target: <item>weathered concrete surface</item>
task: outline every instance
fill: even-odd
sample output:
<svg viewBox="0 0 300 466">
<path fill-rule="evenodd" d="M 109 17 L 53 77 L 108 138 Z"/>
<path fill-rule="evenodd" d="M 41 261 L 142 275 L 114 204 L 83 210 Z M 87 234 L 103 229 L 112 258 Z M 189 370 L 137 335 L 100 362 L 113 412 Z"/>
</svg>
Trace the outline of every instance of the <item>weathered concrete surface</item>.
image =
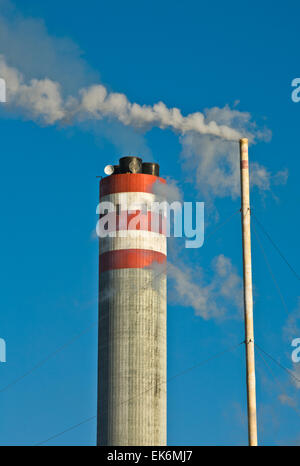
<svg viewBox="0 0 300 466">
<path fill-rule="evenodd" d="M 113 269 L 100 274 L 99 281 L 99 376 L 98 407 L 99 411 L 98 422 L 98 445 L 131 445 L 166 445 L 166 276 L 157 269 L 146 268 L 142 269 Z"/>
</svg>

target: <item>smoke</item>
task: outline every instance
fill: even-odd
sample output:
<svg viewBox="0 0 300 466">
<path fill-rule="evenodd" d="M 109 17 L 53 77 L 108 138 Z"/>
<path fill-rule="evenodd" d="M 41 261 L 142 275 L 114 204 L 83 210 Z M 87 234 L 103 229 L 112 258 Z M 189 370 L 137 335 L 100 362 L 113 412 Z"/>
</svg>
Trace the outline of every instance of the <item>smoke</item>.
<svg viewBox="0 0 300 466">
<path fill-rule="evenodd" d="M 61 94 L 60 84 L 46 78 L 41 80 L 33 79 L 25 84 L 23 75 L 16 69 L 8 66 L 3 56 L 0 56 L 0 75 L 6 80 L 7 100 L 11 106 L 22 109 L 26 117 L 48 124 L 52 124 L 64 118 L 65 114 L 63 100 Z"/>
<path fill-rule="evenodd" d="M 271 184 L 278 185 L 282 185 L 286 184 L 288 176 L 288 170 L 283 170 L 279 171 L 275 174 L 273 174 L 265 167 L 261 165 L 257 162 L 253 162 L 250 166 L 251 184 L 252 186 L 256 186 L 262 191 L 271 191 Z"/>
<path fill-rule="evenodd" d="M 191 133 L 181 137 L 182 149 L 182 158 L 184 163 L 184 167 L 190 182 L 196 185 L 198 191 L 208 199 L 227 197 L 228 196 L 234 199 L 238 197 L 240 192 L 239 146 L 235 142 L 222 139 L 207 135 L 202 135 Z M 250 167 L 251 175 L 251 184 L 256 187 L 262 192 L 270 191 L 272 184 L 285 184 L 287 180 L 288 174 L 287 170 L 283 170 L 274 174 L 265 167 L 255 161 Z M 244 134 L 251 140 L 254 141 L 262 137 L 267 141 L 270 136 L 269 131 L 256 133 L 254 129 L 251 134 L 249 127 L 251 127 L 250 114 L 234 111 L 237 126 L 240 127 L 243 122 L 245 126 Z M 214 115 L 218 122 L 218 111 L 222 122 L 224 119 L 224 109 L 218 109 L 214 108 Z M 228 122 L 231 122 L 230 115 L 231 110 L 227 108 Z"/>
<path fill-rule="evenodd" d="M 84 58 L 84 54 L 77 45 L 70 38 L 52 36 L 48 32 L 43 20 L 38 18 L 24 17 L 10 1 L 6 0 L 0 0 L 0 54 L 4 54 L 7 61 L 11 67 L 21 70 L 26 82 L 33 78 L 38 79 L 48 78 L 55 82 L 59 82 L 66 93 L 71 94 L 75 93 L 80 88 L 93 83 L 99 79 L 99 73 L 91 69 Z"/>
<path fill-rule="evenodd" d="M 160 294 L 162 293 L 162 280 L 167 270 L 168 280 L 168 288 L 169 302 L 175 305 L 193 309 L 196 315 L 206 320 L 242 319 L 243 299 L 242 279 L 238 274 L 230 259 L 222 254 L 215 257 L 211 263 L 212 276 L 209 281 L 205 278 L 204 269 L 198 266 L 191 266 L 179 257 L 178 243 L 173 241 L 169 237 L 168 245 L 171 249 L 172 262 L 168 261 L 167 268 L 165 263 L 161 264 L 154 262 L 149 266 L 144 269 L 150 269 L 153 273 L 146 282 L 145 289 L 150 286 Z"/>
<path fill-rule="evenodd" d="M 193 132 L 180 137 L 183 149 L 182 156 L 185 168 L 190 177 L 190 181 L 194 183 L 202 194 L 207 198 L 225 197 L 228 196 L 235 198 L 239 195 L 240 187 L 239 148 L 235 141 L 231 141 L 225 138 L 221 139 L 209 134 L 202 135 Z M 241 112 L 236 109 L 230 109 L 228 105 L 223 108 L 214 107 L 205 111 L 206 122 L 215 121 L 217 125 L 223 125 L 235 128 L 244 137 L 248 137 L 249 141 L 253 143 L 258 140 L 269 141 L 271 137 L 271 131 L 265 128 L 264 130 L 257 129 L 256 124 L 252 122 L 251 115 L 247 112 Z M 283 171 L 273 174 L 266 168 L 256 162 L 251 165 L 251 178 L 252 186 L 256 186 L 260 191 L 269 191 L 271 183 L 278 184 L 284 184 L 287 179 L 287 172 Z"/>
<path fill-rule="evenodd" d="M 91 84 L 99 79 L 98 74 L 89 68 L 79 47 L 67 38 L 50 37 L 42 20 L 23 17 L 8 0 L 0 0 L 0 39 L 2 55 L 0 57 L 0 76 L 6 80 L 8 102 L 5 107 L 43 125 L 79 124 L 85 129 L 89 127 L 95 134 L 100 133 L 115 143 L 123 152 L 131 148 L 145 152 L 146 146 L 140 134 L 154 127 L 171 130 L 180 136 L 183 148 L 182 157 L 185 167 L 192 168 L 194 175 L 193 181 L 206 198 L 230 196 L 235 198 L 239 192 L 239 173 L 237 141 L 241 136 L 249 138 L 250 142 L 270 139 L 270 130 L 259 130 L 249 114 L 227 106 L 223 108 L 216 107 L 184 116 L 179 108 L 168 108 L 162 101 L 152 105 L 144 105 L 130 101 L 126 95 L 116 92 L 111 92 L 102 84 Z M 255 163 L 252 168 L 252 184 L 264 191 L 270 190 L 271 183 L 277 184 L 286 182 L 287 173 L 283 172 L 273 175 L 264 167 Z"/>
<path fill-rule="evenodd" d="M 226 257 L 222 254 L 214 258 L 211 264 L 213 275 L 208 283 L 204 278 L 204 273 L 202 267 L 192 267 L 178 258 L 178 253 L 174 251 L 175 255 L 172 263 L 169 261 L 166 270 L 166 264 L 160 264 L 155 262 L 144 269 L 149 269 L 154 272 L 146 281 L 145 290 L 150 286 L 160 295 L 163 291 L 162 280 L 167 270 L 168 276 L 169 299 L 171 303 L 185 307 L 192 308 L 197 316 L 199 316 L 206 320 L 212 319 L 219 320 L 232 318 L 239 319 L 242 317 L 242 306 L 243 300 L 242 281 L 230 259 Z"/>
<path fill-rule="evenodd" d="M 238 145 L 231 142 L 207 136 L 200 136 L 196 134 L 190 134 L 181 138 L 183 149 L 182 154 L 185 169 L 191 178 L 190 181 L 193 182 L 205 197 L 221 197 L 228 196 L 237 197 L 239 190 L 239 180 Z"/>
<path fill-rule="evenodd" d="M 168 275 L 172 283 L 173 288 L 173 292 L 170 297 L 172 301 L 185 307 L 190 307 L 194 309 L 196 315 L 200 316 L 206 320 L 211 319 L 240 318 L 242 309 L 242 281 L 232 264 L 230 259 L 221 254 L 215 258 L 212 262 L 213 277 L 209 283 L 205 282 L 202 268 L 196 267 L 190 267 L 185 263 L 176 261 L 176 266 L 174 263 L 168 265 Z M 233 307 L 234 312 L 229 314 L 228 309 Z"/>
<path fill-rule="evenodd" d="M 281 404 L 288 406 L 292 408 L 296 408 L 297 406 L 297 401 L 292 397 L 288 395 L 283 393 L 278 396 L 278 398 Z"/>
<path fill-rule="evenodd" d="M 285 324 L 283 328 L 283 337 L 287 339 L 287 340 L 291 342 L 294 338 L 299 338 L 300 336 L 300 298 L 298 298 L 298 304 L 295 310 L 289 314 L 289 315 Z"/>
<path fill-rule="evenodd" d="M 169 128 L 176 132 L 183 134 L 191 131 L 201 134 L 210 134 L 228 140 L 236 140 L 241 137 L 241 133 L 233 128 L 222 124 L 218 125 L 215 121 L 206 119 L 203 113 L 197 112 L 184 116 L 178 108 L 173 108 L 169 109 L 163 102 L 158 102 L 152 106 L 135 103 L 131 103 L 125 95 L 120 93 L 108 92 L 106 88 L 102 85 L 95 85 L 85 89 L 81 89 L 80 94 L 81 98 L 74 112 L 89 118 L 101 119 L 105 117 L 115 118 L 125 125 L 139 129 L 148 130 L 154 127 L 158 127 L 162 129 Z"/>
<path fill-rule="evenodd" d="M 89 67 L 80 48 L 68 38 L 59 38 L 50 36 L 42 20 L 23 17 L 8 0 L 0 0 L 0 76 L 6 80 L 8 102 L 0 111 L 8 110 L 43 125 L 75 125 L 111 140 L 122 152 L 133 151 L 151 154 L 144 141 L 142 134 L 155 127 L 171 130 L 179 135 L 182 146 L 181 160 L 186 172 L 203 196 L 210 198 L 230 196 L 234 199 L 239 193 L 239 175 L 238 146 L 237 142 L 240 137 L 247 137 L 251 143 L 261 140 L 270 140 L 271 134 L 268 129 L 259 129 L 252 120 L 250 113 L 239 111 L 234 104 L 233 109 L 227 105 L 222 108 L 216 107 L 184 116 L 179 108 L 169 108 L 161 101 L 153 105 L 145 105 L 131 101 L 125 94 L 110 91 L 99 79 L 99 75 Z M 271 184 L 286 183 L 287 172 L 283 171 L 273 174 L 266 168 L 256 163 L 252 165 L 252 185 L 257 187 L 262 191 L 269 191 Z"/>
<path fill-rule="evenodd" d="M 91 84 L 98 80 L 98 74 L 91 70 L 83 58 L 83 52 L 68 38 L 55 38 L 50 36 L 42 20 L 31 18 L 24 18 L 9 1 L 0 0 L 0 38 L 1 48 L 0 73 L 7 82 L 8 94 L 8 103 L 12 108 L 21 110 L 25 117 L 49 125 L 63 123 L 72 123 L 108 119 L 139 131 L 147 131 L 154 127 L 164 129 L 168 128 L 181 135 L 192 133 L 215 136 L 225 140 L 236 140 L 245 135 L 245 126 L 249 123 L 250 115 L 228 107 L 221 109 L 213 108 L 203 113 L 197 112 L 184 116 L 179 108 L 169 108 L 161 101 L 153 105 L 144 105 L 130 101 L 126 95 L 116 92 L 110 92 L 103 83 Z M 252 140 L 253 135 L 249 134 Z"/>
<path fill-rule="evenodd" d="M 161 199 L 169 203 L 170 204 L 174 202 L 177 202 L 182 201 L 183 195 L 178 185 L 177 181 L 172 179 L 169 177 L 166 178 L 167 183 L 163 183 L 159 180 L 153 184 L 153 193 L 155 194 Z"/>
<path fill-rule="evenodd" d="M 141 136 L 133 131 L 141 130 L 146 131 L 155 126 L 164 129 L 168 128 L 179 134 L 183 149 L 181 156 L 187 174 L 206 198 L 231 196 L 233 199 L 239 195 L 239 155 L 237 141 L 241 136 L 248 136 L 250 141 L 269 137 L 269 132 L 256 132 L 251 121 L 251 114 L 227 107 L 206 110 L 204 114 L 198 112 L 185 116 L 176 108 L 168 109 L 163 102 L 150 106 L 131 103 L 124 94 L 110 92 L 101 84 L 80 89 L 75 96 L 66 94 L 63 90 L 61 83 L 48 78 L 40 79 L 33 78 L 26 80 L 23 73 L 8 64 L 5 57 L 0 55 L 0 76 L 6 80 L 8 107 L 14 111 L 20 112 L 24 117 L 45 125 L 64 125 L 93 123 L 93 130 L 97 129 L 95 123 L 109 139 L 114 140 L 123 151 L 126 147 L 145 148 Z M 269 191 L 271 184 L 284 184 L 287 179 L 287 171 L 281 171 L 274 175 L 266 168 L 256 162 L 251 165 L 251 178 L 252 186 L 256 186 L 262 191 Z M 127 127 L 127 132 L 120 131 L 120 127 Z M 116 124 L 121 125 L 117 131 L 108 128 L 116 128 Z M 174 199 L 179 196 L 174 192 Z"/>
<path fill-rule="evenodd" d="M 300 364 L 298 363 L 294 363 L 293 365 L 293 369 L 291 372 L 294 377 L 291 378 L 291 380 L 296 388 L 299 389 L 300 389 Z"/>
<path fill-rule="evenodd" d="M 110 119 L 118 121 L 125 125 L 137 129 L 148 130 L 154 127 L 164 129 L 169 128 L 176 132 L 184 135 L 189 132 L 212 135 L 227 140 L 237 140 L 243 135 L 239 131 L 224 124 L 218 124 L 209 118 L 205 118 L 204 114 L 198 112 L 183 116 L 178 108 L 169 108 L 162 102 L 149 106 L 130 102 L 124 94 L 108 91 L 103 84 L 94 85 L 79 90 L 78 95 L 69 95 L 64 99 L 60 83 L 49 79 L 38 79 L 34 78 L 26 81 L 23 74 L 17 69 L 8 65 L 3 54 L 0 58 L 0 74 L 7 82 L 8 104 L 21 109 L 26 117 L 51 125 L 52 124 L 80 121 Z"/>
</svg>

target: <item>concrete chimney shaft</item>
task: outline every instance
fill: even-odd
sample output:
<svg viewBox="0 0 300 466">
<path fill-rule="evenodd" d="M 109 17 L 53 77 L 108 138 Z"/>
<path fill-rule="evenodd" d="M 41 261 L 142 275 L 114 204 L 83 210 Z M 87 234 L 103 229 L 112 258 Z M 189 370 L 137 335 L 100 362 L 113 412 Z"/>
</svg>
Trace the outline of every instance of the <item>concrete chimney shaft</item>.
<svg viewBox="0 0 300 466">
<path fill-rule="evenodd" d="M 166 181 L 157 176 L 143 173 L 117 173 L 102 179 L 100 183 L 100 202 L 109 201 L 114 204 L 117 214 L 117 220 L 114 237 L 99 238 L 99 293 L 98 414 L 97 445 L 119 446 L 166 445 L 166 272 L 166 238 L 162 221 L 159 231 L 152 231 L 151 220 L 155 214 L 152 210 L 152 203 L 161 201 L 153 192 L 153 183 Z M 122 209 L 133 205 L 142 207 L 135 214 L 129 213 L 124 217 Z M 137 214 L 140 214 L 140 223 L 133 221 Z"/>
</svg>

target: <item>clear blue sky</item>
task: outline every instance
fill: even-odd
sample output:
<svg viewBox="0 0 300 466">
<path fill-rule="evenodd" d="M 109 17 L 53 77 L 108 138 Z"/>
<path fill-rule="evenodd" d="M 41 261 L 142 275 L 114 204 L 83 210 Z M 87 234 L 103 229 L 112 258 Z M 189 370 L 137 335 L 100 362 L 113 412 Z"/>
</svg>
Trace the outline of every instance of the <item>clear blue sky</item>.
<svg viewBox="0 0 300 466">
<path fill-rule="evenodd" d="M 43 125 L 1 106 L 1 180 L 0 187 L 2 211 L 1 246 L 1 291 L 0 336 L 7 341 L 7 364 L 0 364 L 0 445 L 32 445 L 96 414 L 97 330 L 95 326 L 28 376 L 1 393 L 2 388 L 21 375 L 97 319 L 97 243 L 92 234 L 97 218 L 98 182 L 95 175 L 102 175 L 104 165 L 131 151 L 160 162 L 162 175 L 176 179 L 187 200 L 206 201 L 204 194 L 188 181 L 182 167 L 180 138 L 172 132 L 155 129 L 145 133 L 124 130 L 120 125 L 103 123 L 85 126 Z M 299 141 L 300 105 L 291 101 L 291 80 L 299 75 L 299 2 L 289 1 L 282 3 L 250 1 L 243 2 L 151 1 L 60 1 L 15 0 L 17 13 L 12 13 L 2 0 L 0 6 L 9 15 L 43 19 L 49 40 L 54 41 L 58 58 L 48 57 L 47 41 L 0 42 L 0 53 L 29 77 L 58 79 L 71 90 L 100 81 L 113 91 L 125 93 L 132 102 L 151 105 L 162 99 L 169 107 L 179 107 L 183 114 L 240 102 L 237 109 L 249 112 L 259 127 L 267 126 L 272 132 L 271 142 L 259 142 L 250 149 L 251 158 L 274 173 L 287 169 L 290 175 L 283 186 L 272 182 L 271 191 L 252 190 L 252 206 L 257 216 L 293 265 L 299 271 Z M 244 347 L 239 348 L 169 382 L 168 389 L 168 445 L 242 445 L 247 443 Z M 171 284 L 168 311 L 168 377 L 172 376 L 222 350 L 243 340 L 243 321 L 238 319 L 202 319 L 191 306 L 183 306 Z M 284 372 L 270 362 L 272 373 L 257 354 L 257 395 L 260 444 L 270 445 L 299 443 L 299 394 Z M 292 370 L 290 341 L 283 332 L 288 317 L 254 236 L 253 247 L 256 342 Z M 208 284 L 213 278 L 211 264 L 216 255 L 225 254 L 241 276 L 241 239 L 240 222 L 238 214 L 206 242 L 200 250 L 183 250 L 180 257 L 193 269 L 200 265 Z M 260 232 L 260 236 L 289 312 L 294 313 L 298 306 L 299 283 Z M 223 196 L 210 199 L 206 234 L 217 226 L 217 211 L 220 223 L 239 207 L 239 199 Z M 49 445 L 95 445 L 96 422 L 91 421 L 51 441 Z M 79 46 L 86 64 L 77 65 L 77 51 L 54 40 L 65 37 Z M 289 397 L 284 404 L 278 397 L 284 394 Z M 233 310 L 228 299 L 228 315 Z"/>
</svg>

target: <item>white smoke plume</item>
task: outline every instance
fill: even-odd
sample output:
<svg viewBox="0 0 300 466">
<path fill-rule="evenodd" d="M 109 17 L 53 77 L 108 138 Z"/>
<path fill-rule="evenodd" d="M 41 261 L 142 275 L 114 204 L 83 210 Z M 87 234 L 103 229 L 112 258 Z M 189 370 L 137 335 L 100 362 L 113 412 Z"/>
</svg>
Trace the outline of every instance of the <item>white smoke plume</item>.
<svg viewBox="0 0 300 466">
<path fill-rule="evenodd" d="M 212 261 L 213 277 L 209 283 L 205 283 L 203 271 L 200 267 L 191 267 L 184 263 L 178 262 L 168 265 L 168 276 L 172 283 L 175 294 L 171 293 L 170 300 L 183 306 L 193 308 L 196 314 L 206 320 L 213 318 L 216 319 L 222 319 L 231 317 L 240 318 L 242 314 L 242 281 L 232 264 L 230 259 L 221 254 Z M 235 310 L 230 316 L 228 311 L 229 307 Z"/>
<path fill-rule="evenodd" d="M 3 56 L 0 56 L 0 76 L 4 78 L 6 82 L 7 98 L 8 105 L 22 109 L 26 117 L 41 121 L 46 124 L 52 124 L 64 118 L 65 114 L 64 105 L 59 84 L 47 78 L 42 80 L 32 79 L 27 83 L 25 83 L 23 75 L 16 69 L 7 65 Z"/>
<path fill-rule="evenodd" d="M 13 6 L 9 0 L 0 0 L 0 76 L 6 80 L 8 102 L 0 111 L 9 110 L 45 125 L 63 125 L 80 124 L 82 128 L 92 130 L 97 138 L 97 132 L 112 141 L 123 152 L 134 150 L 149 154 L 141 134 L 155 127 L 171 130 L 180 136 L 183 149 L 181 158 L 185 166 L 192 169 L 187 175 L 193 174 L 193 180 L 201 194 L 208 198 L 229 196 L 236 197 L 239 192 L 238 138 L 247 136 L 251 142 L 270 138 L 270 131 L 258 129 L 248 113 L 226 106 L 222 108 L 215 107 L 184 116 L 179 108 L 168 108 L 162 101 L 150 106 L 132 102 L 125 94 L 110 91 L 101 83 L 93 84 L 99 80 L 99 75 L 88 67 L 78 46 L 69 39 L 50 36 L 42 20 L 31 18 L 24 18 Z M 287 175 L 284 171 L 274 175 L 257 163 L 252 165 L 252 185 L 263 191 L 269 191 L 271 184 L 277 184 L 286 182 Z"/>
<path fill-rule="evenodd" d="M 239 197 L 240 191 L 239 145 L 234 141 L 229 141 L 209 135 L 199 135 L 194 132 L 185 135 L 181 137 L 182 148 L 182 156 L 189 181 L 195 184 L 201 194 L 208 198 L 224 197 L 229 196 L 234 199 Z M 256 187 L 261 191 L 270 191 L 272 184 L 285 184 L 288 176 L 287 170 L 283 170 L 277 173 L 273 174 L 265 167 L 255 162 L 250 165 L 250 177 L 252 186 Z M 240 123 L 245 124 L 244 134 L 248 137 L 250 141 L 257 139 L 263 135 L 266 140 L 270 137 L 269 131 L 255 133 L 254 129 L 252 134 L 248 128 L 251 126 L 250 119 L 250 115 L 239 112 L 240 114 Z M 218 122 L 218 111 L 222 122 L 224 120 L 224 109 L 214 109 L 214 116 Z M 231 121 L 230 114 L 231 110 L 227 109 L 225 113 L 228 117 L 228 125 Z"/>
<path fill-rule="evenodd" d="M 282 185 L 286 184 L 288 176 L 288 170 L 283 170 L 276 172 L 278 173 L 273 174 L 265 167 L 261 165 L 257 162 L 250 163 L 251 186 L 256 186 L 262 191 L 271 191 L 271 184 L 278 185 Z"/>
<path fill-rule="evenodd" d="M 115 119 L 124 125 L 145 130 L 155 127 L 163 129 L 169 128 L 183 135 L 190 132 L 215 136 L 225 140 L 237 140 L 243 135 L 240 131 L 225 124 L 218 124 L 210 118 L 206 118 L 203 113 L 197 112 L 184 116 L 178 108 L 168 108 L 162 101 L 152 106 L 131 103 L 125 95 L 120 93 L 109 92 L 104 85 L 100 84 L 81 89 L 77 95 L 64 98 L 60 84 L 49 79 L 31 79 L 27 82 L 21 72 L 15 68 L 8 65 L 4 56 L 0 56 L 0 74 L 6 81 L 7 85 L 8 103 L 23 110 L 26 116 L 35 120 L 39 120 L 46 124 L 51 124 L 81 120 L 101 120 L 105 118 Z"/>
<path fill-rule="evenodd" d="M 183 197 L 183 194 L 178 186 L 178 185 L 177 181 L 170 178 L 171 177 L 166 177 L 166 179 L 167 183 L 163 183 L 158 180 L 153 186 L 153 193 L 163 200 L 164 200 L 171 204 L 171 203 L 175 202 L 182 201 Z"/>
<path fill-rule="evenodd" d="M 104 117 L 110 117 L 115 118 L 125 125 L 143 129 L 149 129 L 153 127 L 158 127 L 162 129 L 170 128 L 176 132 L 183 134 L 192 131 L 201 134 L 208 134 L 216 136 L 226 140 L 236 140 L 241 137 L 241 133 L 235 129 L 223 124 L 218 125 L 214 120 L 209 121 L 205 117 L 203 113 L 197 112 L 184 116 L 178 108 L 173 108 L 169 109 L 163 102 L 159 102 L 153 106 L 131 103 L 124 94 L 116 93 L 109 93 L 103 85 L 95 85 L 80 91 L 81 98 L 75 113 L 82 113 L 90 118 L 101 119 Z"/>
<path fill-rule="evenodd" d="M 80 89 L 76 95 L 67 95 L 60 83 L 48 78 L 27 80 L 19 70 L 7 64 L 5 57 L 0 55 L 0 76 L 6 80 L 8 108 L 23 114 L 25 118 L 31 119 L 45 125 L 66 124 L 106 121 L 116 122 L 130 129 L 147 131 L 155 126 L 164 129 L 168 128 L 181 135 L 181 142 L 183 147 L 182 156 L 186 166 L 193 175 L 195 184 L 206 198 L 230 196 L 235 199 L 239 193 L 239 178 L 238 147 L 237 140 L 242 136 L 247 136 L 251 142 L 263 137 L 268 138 L 269 132 L 258 132 L 252 123 L 250 114 L 227 107 L 219 108 L 215 107 L 202 113 L 198 112 L 185 116 L 176 108 L 169 108 L 162 102 L 149 106 L 131 103 L 125 95 L 120 93 L 110 92 L 101 84 Z M 274 175 L 258 163 L 253 163 L 251 175 L 252 185 L 263 191 L 269 191 L 271 184 L 285 184 L 288 172 L 282 171 Z"/>
<path fill-rule="evenodd" d="M 193 309 L 196 316 L 199 316 L 205 320 L 216 319 L 214 320 L 235 319 L 242 319 L 243 300 L 242 279 L 238 274 L 230 259 L 221 254 L 213 259 L 211 266 L 212 266 L 213 275 L 210 281 L 205 280 L 203 268 L 199 267 L 191 266 L 181 260 L 178 255 L 178 251 L 173 250 L 174 256 L 172 262 L 168 262 L 167 269 L 165 264 L 152 263 L 148 268 L 153 270 L 154 274 L 145 280 L 145 290 L 151 287 L 156 290 L 159 294 L 163 292 L 162 282 L 161 280 L 167 270 L 168 277 L 169 301 L 174 304 Z M 173 244 L 172 249 L 177 247 Z"/>
<path fill-rule="evenodd" d="M 39 79 L 48 78 L 55 82 L 59 82 L 63 90 L 68 94 L 75 94 L 79 88 L 90 85 L 99 80 L 99 73 L 90 67 L 84 58 L 84 54 L 80 47 L 69 38 L 50 35 L 44 22 L 43 19 L 23 15 L 9 0 L 0 0 L 0 54 L 4 55 L 8 64 L 12 67 L 21 70 L 26 83 L 32 78 Z"/>
<path fill-rule="evenodd" d="M 278 398 L 281 403 L 281 404 L 286 405 L 290 407 L 295 408 L 297 407 L 297 401 L 292 397 L 284 393 L 278 396 Z"/>
<path fill-rule="evenodd" d="M 291 372 L 293 376 L 291 379 L 291 380 L 296 388 L 299 389 L 300 389 L 300 363 L 294 363 L 293 365 L 293 369 Z"/>
<path fill-rule="evenodd" d="M 294 338 L 300 338 L 300 298 L 298 298 L 298 305 L 294 311 L 290 313 L 286 322 L 283 328 L 283 337 L 287 339 L 287 340 L 291 342 Z"/>
</svg>

